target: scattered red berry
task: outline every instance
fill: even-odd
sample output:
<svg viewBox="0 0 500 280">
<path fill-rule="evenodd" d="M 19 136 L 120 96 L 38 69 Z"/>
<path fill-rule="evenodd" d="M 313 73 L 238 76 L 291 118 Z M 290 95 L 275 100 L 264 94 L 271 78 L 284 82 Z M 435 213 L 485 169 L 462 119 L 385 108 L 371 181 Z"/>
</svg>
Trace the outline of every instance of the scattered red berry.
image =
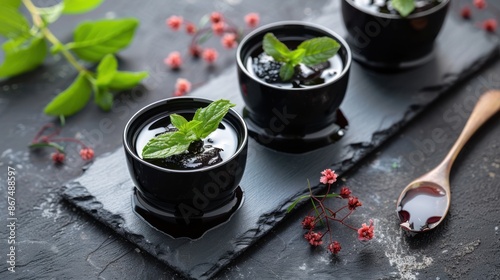
<svg viewBox="0 0 500 280">
<path fill-rule="evenodd" d="M 173 51 L 175 52 L 171 52 L 164 60 L 164 63 L 172 69 L 178 69 L 180 68 L 182 64 L 182 60 L 181 55 L 178 51 Z"/>
<path fill-rule="evenodd" d="M 183 18 L 182 17 L 173 15 L 174 16 L 170 16 L 166 21 L 167 26 L 169 26 L 172 30 L 176 31 L 179 30 L 183 22 Z"/>
<path fill-rule="evenodd" d="M 189 52 L 192 57 L 200 57 L 203 50 L 202 49 L 199 45 L 191 45 L 189 48 Z"/>
<path fill-rule="evenodd" d="M 191 83 L 186 79 L 182 78 L 178 78 L 176 82 L 174 95 L 177 96 L 182 96 L 189 92 L 191 89 Z"/>
<path fill-rule="evenodd" d="M 348 206 L 349 210 L 354 210 L 358 207 L 362 206 L 361 200 L 360 202 L 357 197 L 353 196 L 350 196 L 348 202 Z"/>
<path fill-rule="evenodd" d="M 333 172 L 331 169 L 326 169 L 320 173 L 323 175 L 320 178 L 320 182 L 323 184 L 333 184 L 337 179 L 337 173 L 336 175 L 334 170 Z"/>
<path fill-rule="evenodd" d="M 486 1 L 484 0 L 473 0 L 473 3 L 476 8 L 480 9 L 484 9 L 487 5 Z"/>
<path fill-rule="evenodd" d="M 203 51 L 202 56 L 205 61 L 210 64 L 214 63 L 218 56 L 218 54 L 216 50 L 212 48 L 208 48 Z"/>
<path fill-rule="evenodd" d="M 339 194 L 342 198 L 346 199 L 349 198 L 352 192 L 351 191 L 348 187 L 342 187 L 340 192 Z"/>
<path fill-rule="evenodd" d="M 89 148 L 84 148 L 80 150 L 80 155 L 83 160 L 89 160 L 93 159 L 94 155 L 94 153 L 93 149 Z"/>
<path fill-rule="evenodd" d="M 245 23 L 246 23 L 248 27 L 252 28 L 256 27 L 259 23 L 260 19 L 259 14 L 255 13 L 249 13 L 244 17 Z"/>
<path fill-rule="evenodd" d="M 464 6 L 461 10 L 461 14 L 462 18 L 466 19 L 470 19 L 471 15 L 471 10 L 469 6 Z"/>
<path fill-rule="evenodd" d="M 310 231 L 304 235 L 304 238 L 313 246 L 318 246 L 322 244 L 323 243 L 322 238 L 322 237 L 321 233 L 317 233 L 312 231 Z"/>
<path fill-rule="evenodd" d="M 483 20 L 482 27 L 483 29 L 489 32 L 495 32 L 497 28 L 497 21 L 494 19 L 488 19 L 484 21 Z"/>
<path fill-rule="evenodd" d="M 368 241 L 374 238 L 374 229 L 373 222 L 374 221 L 370 220 L 370 225 L 365 225 L 367 224 L 363 223 L 361 228 L 358 229 L 358 239 L 361 241 Z"/>
<path fill-rule="evenodd" d="M 211 27 L 214 34 L 218 36 L 220 36 L 224 33 L 225 27 L 225 23 L 223 22 L 216 22 L 218 23 L 213 23 Z"/>
<path fill-rule="evenodd" d="M 210 15 L 210 21 L 213 23 L 217 23 L 222 22 L 223 18 L 222 14 L 218 12 L 212 12 Z"/>
<path fill-rule="evenodd" d="M 197 30 L 196 26 L 192 23 L 187 23 L 185 29 L 187 33 L 191 35 L 195 34 Z"/>
<path fill-rule="evenodd" d="M 63 162 L 65 158 L 65 157 L 64 153 L 62 153 L 58 151 L 56 152 L 51 154 L 51 157 L 54 163 L 59 164 L 63 163 Z"/>
<path fill-rule="evenodd" d="M 306 216 L 301 223 L 304 229 L 310 229 L 310 230 L 314 229 L 315 223 L 315 217 L 311 216 Z"/>
<path fill-rule="evenodd" d="M 328 250 L 333 254 L 338 254 L 340 251 L 341 250 L 341 246 L 339 242 L 335 241 L 331 243 L 328 246 Z"/>
<path fill-rule="evenodd" d="M 233 33 L 228 33 L 224 35 L 221 40 L 222 45 L 227 49 L 231 49 L 237 46 L 236 35 Z"/>
</svg>

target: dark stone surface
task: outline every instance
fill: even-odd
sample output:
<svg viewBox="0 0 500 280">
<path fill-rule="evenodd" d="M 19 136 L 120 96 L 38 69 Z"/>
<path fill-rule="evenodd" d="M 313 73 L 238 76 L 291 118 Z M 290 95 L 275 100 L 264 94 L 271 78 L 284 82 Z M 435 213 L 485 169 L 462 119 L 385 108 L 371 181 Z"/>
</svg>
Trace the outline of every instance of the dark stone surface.
<svg viewBox="0 0 500 280">
<path fill-rule="evenodd" d="M 377 239 L 368 246 L 357 242 L 354 234 L 339 228 L 337 236 L 344 249 L 338 257 L 330 257 L 324 249 L 311 250 L 303 238 L 299 224 L 309 207 L 302 207 L 272 229 L 216 277 L 226 279 L 274 279 L 305 278 L 430 279 L 497 279 L 500 255 L 498 193 L 499 145 L 500 130 L 497 117 L 477 133 L 459 157 L 452 172 L 452 200 L 451 211 L 444 225 L 432 233 L 414 238 L 405 237 L 398 228 L 394 209 L 395 200 L 400 189 L 412 179 L 430 169 L 440 161 L 459 133 L 478 94 L 487 88 L 500 88 L 500 63 L 490 63 L 487 68 L 468 79 L 457 76 L 460 82 L 393 138 L 364 161 L 358 169 L 344 174 L 345 183 L 355 189 L 364 205 L 352 220 L 358 224 L 375 217 L 377 225 Z M 64 63 L 50 60 L 44 67 L 30 74 L 0 82 L 0 108 L 1 120 L 0 167 L 12 166 L 18 169 L 17 215 L 19 220 L 17 253 L 18 257 L 17 274 L 9 274 L 2 260 L 0 279 L 74 279 L 89 278 L 112 279 L 177 279 L 179 275 L 134 245 L 125 241 L 108 228 L 59 199 L 60 185 L 79 175 L 84 164 L 78 157 L 76 148 L 69 153 L 69 159 L 64 166 L 53 166 L 45 152 L 31 153 L 25 148 L 38 128 L 51 119 L 41 114 L 43 106 L 74 77 L 74 72 Z M 135 111 L 149 102 L 169 95 L 176 77 L 190 75 L 203 81 L 223 73 L 221 80 L 234 70 L 230 51 L 224 54 L 219 65 L 200 74 L 198 63 L 189 63 L 184 72 L 172 73 L 161 68 L 161 58 L 169 51 L 186 45 L 163 28 L 163 20 L 174 11 L 194 19 L 216 8 L 225 7 L 228 14 L 234 16 L 242 15 L 248 11 L 259 10 L 265 22 L 288 18 L 303 18 L 308 9 L 298 9 L 305 4 L 293 1 L 270 3 L 281 8 L 272 13 L 258 1 L 230 5 L 225 2 L 176 2 L 165 9 L 165 15 L 152 5 L 152 1 L 122 4 L 116 1 L 107 1 L 105 5 L 91 15 L 99 18 L 111 10 L 121 17 L 127 9 L 144 18 L 140 39 L 122 54 L 122 65 L 129 69 L 151 68 L 156 75 L 146 83 L 150 91 L 140 97 L 126 93 L 118 97 L 115 114 L 106 114 L 89 105 L 82 113 L 69 119 L 63 135 L 80 137 L 95 147 L 98 155 L 119 149 L 121 129 L 126 119 Z M 422 149 L 420 144 L 428 139 L 434 129 L 442 129 L 447 137 L 443 143 L 434 142 L 430 149 Z M 69 26 L 84 16 L 70 19 L 56 31 L 62 38 L 69 37 Z M 311 8 L 314 19 L 329 9 L 321 10 L 326 2 L 314 1 Z M 112 131 L 99 130 L 99 122 L 109 118 L 114 126 Z M 302 172 L 301 181 L 317 179 L 317 169 L 310 173 Z M 477 42 L 465 40 L 450 50 L 464 46 L 474 49 Z M 474 22 L 478 22 L 490 14 L 474 11 Z M 5 194 L 5 171 L 0 176 L 0 188 Z M 5 214 L 6 198 L 0 201 L 0 208 Z M 481 36 L 482 31 L 469 27 L 471 33 Z M 0 227 L 0 236 L 6 236 L 6 227 Z M 3 256 L 7 245 L 2 241 L 0 248 Z M 361 141 L 355 147 L 369 146 L 368 142 Z M 452 13 L 458 13 L 458 2 Z M 145 45 L 152 49 L 144 52 Z M 209 88 L 202 87 L 197 93 Z"/>
</svg>

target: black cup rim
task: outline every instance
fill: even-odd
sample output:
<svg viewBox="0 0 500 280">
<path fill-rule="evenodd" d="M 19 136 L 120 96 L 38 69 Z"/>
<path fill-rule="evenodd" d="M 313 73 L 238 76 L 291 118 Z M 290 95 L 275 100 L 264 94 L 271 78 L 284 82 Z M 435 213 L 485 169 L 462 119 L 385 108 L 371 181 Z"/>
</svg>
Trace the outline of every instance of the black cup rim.
<svg viewBox="0 0 500 280">
<path fill-rule="evenodd" d="M 217 168 L 232 160 L 244 151 L 248 141 L 248 129 L 243 117 L 232 108 L 229 110 L 228 114 L 231 113 L 241 124 L 244 129 L 243 133 L 242 143 L 231 157 L 216 164 L 211 166 L 196 169 L 186 170 L 171 169 L 158 166 L 148 162 L 139 157 L 129 144 L 127 140 L 127 136 L 130 130 L 131 125 L 144 113 L 153 108 L 166 105 L 170 101 L 174 100 L 203 102 L 208 104 L 214 101 L 209 99 L 198 97 L 170 97 L 152 103 L 142 108 L 131 117 L 125 126 L 123 134 L 123 144 L 126 152 L 142 164 L 160 171 L 180 173 L 195 173 L 202 172 Z"/>
<path fill-rule="evenodd" d="M 438 5 L 428 10 L 423 11 L 418 13 L 412 14 L 406 17 L 402 17 L 401 15 L 391 14 L 376 12 L 366 9 L 360 7 L 354 4 L 354 0 L 343 0 L 347 3 L 350 4 L 353 8 L 358 10 L 364 13 L 372 15 L 376 17 L 384 18 L 389 19 L 398 19 L 402 20 L 409 19 L 414 19 L 424 17 L 437 11 L 445 7 L 446 7 L 451 0 L 444 0 Z"/>
<path fill-rule="evenodd" d="M 281 26 L 288 25 L 304 26 L 314 28 L 326 33 L 333 37 L 346 49 L 347 53 L 347 57 L 346 62 L 343 68 L 341 73 L 334 79 L 326 83 L 321 84 L 312 86 L 308 86 L 307 88 L 286 88 L 287 91 L 306 91 L 304 90 L 326 87 L 336 82 L 349 73 L 350 68 L 352 63 L 352 55 L 350 47 L 347 43 L 340 35 L 333 31 L 323 26 L 316 24 L 307 22 L 299 21 L 280 21 L 261 26 L 254 30 L 245 36 L 241 41 L 238 46 L 236 53 L 236 58 L 238 67 L 249 77 L 253 80 L 265 86 L 272 88 L 279 89 L 283 89 L 283 88 L 263 81 L 259 79 L 254 77 L 247 69 L 241 59 L 241 54 L 243 47 L 252 37 L 269 29 L 274 28 Z"/>
</svg>

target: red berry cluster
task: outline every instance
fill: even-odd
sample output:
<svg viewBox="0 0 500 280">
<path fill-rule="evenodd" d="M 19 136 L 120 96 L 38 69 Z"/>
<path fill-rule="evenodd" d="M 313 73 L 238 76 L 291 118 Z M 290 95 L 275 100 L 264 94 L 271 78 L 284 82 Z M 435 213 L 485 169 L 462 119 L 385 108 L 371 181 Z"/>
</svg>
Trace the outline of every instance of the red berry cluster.
<svg viewBox="0 0 500 280">
<path fill-rule="evenodd" d="M 479 23 L 479 26 L 483 29 L 489 32 L 495 32 L 497 28 L 497 20 L 493 18 L 489 18 Z M 460 13 L 461 17 L 465 19 L 471 19 L 472 17 L 472 11 L 471 6 L 467 5 L 463 7 L 462 6 Z M 486 0 L 472 0 L 472 4 L 475 8 L 479 10 L 483 10 L 487 7 L 487 3 Z"/>
<path fill-rule="evenodd" d="M 83 142 L 79 140 L 74 138 L 62 137 L 58 137 L 60 133 L 60 128 L 55 126 L 56 125 L 52 123 L 48 123 L 41 128 L 35 136 L 30 146 L 32 148 L 39 148 L 48 147 L 56 150 L 51 154 L 51 158 L 55 164 L 62 164 L 65 159 L 65 153 L 64 148 L 60 143 L 70 142 L 78 144 L 81 148 L 79 152 L 81 159 L 88 161 L 94 159 L 94 150 L 91 148 L 86 146 Z"/>
<path fill-rule="evenodd" d="M 353 196 L 351 190 L 347 187 L 342 187 L 338 194 L 330 193 L 331 185 L 337 181 L 337 174 L 329 168 L 321 172 L 320 182 L 328 186 L 325 195 L 314 195 L 311 191 L 308 195 L 298 198 L 302 199 L 308 198 L 312 201 L 313 207 L 310 212 L 303 220 L 301 224 L 303 228 L 308 230 L 304 237 L 308 241 L 311 246 L 318 246 L 323 244 L 323 238 L 327 233 L 329 236 L 329 242 L 327 248 L 332 254 L 337 254 L 341 251 L 341 246 L 339 242 L 333 240 L 332 229 L 330 222 L 337 222 L 357 232 L 359 241 L 367 241 L 374 238 L 374 227 L 372 219 L 369 224 L 364 223 L 360 228 L 356 228 L 346 223 L 346 219 L 359 207 L 363 205 L 356 196 Z M 325 200 L 330 197 L 334 197 L 347 200 L 346 204 L 335 211 L 325 205 Z M 323 225 L 327 230 L 323 233 L 315 230 L 318 224 Z"/>
<path fill-rule="evenodd" d="M 215 48 L 202 48 L 201 44 L 206 40 L 207 36 L 212 34 L 220 37 L 221 45 L 226 49 L 232 49 L 237 46 L 241 33 L 237 27 L 228 20 L 219 12 L 212 12 L 208 17 L 210 26 L 196 26 L 193 22 L 185 21 L 183 17 L 175 15 L 171 16 L 166 20 L 166 24 L 171 30 L 176 31 L 181 30 L 183 26 L 186 33 L 192 37 L 191 41 L 188 47 L 188 55 L 196 58 L 201 57 L 204 61 L 210 65 L 216 62 L 219 55 Z M 171 51 L 164 60 L 164 63 L 173 70 L 178 70 L 182 68 L 183 62 L 183 58 L 180 51 Z M 182 96 L 189 92 L 191 88 L 191 83 L 186 79 L 178 79 L 174 93 L 175 96 Z M 249 13 L 244 18 L 247 28 L 255 28 L 259 23 L 260 19 L 258 13 Z"/>
</svg>

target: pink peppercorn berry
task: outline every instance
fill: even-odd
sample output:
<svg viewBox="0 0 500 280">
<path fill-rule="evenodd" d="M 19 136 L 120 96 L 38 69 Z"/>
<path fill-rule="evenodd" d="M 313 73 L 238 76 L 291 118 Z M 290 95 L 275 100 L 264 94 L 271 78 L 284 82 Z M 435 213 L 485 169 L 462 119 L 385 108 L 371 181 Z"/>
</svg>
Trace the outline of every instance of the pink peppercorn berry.
<svg viewBox="0 0 500 280">
<path fill-rule="evenodd" d="M 480 9 L 484 9 L 487 5 L 486 1 L 484 0 L 473 0 L 473 3 L 476 8 Z"/>
<path fill-rule="evenodd" d="M 464 6 L 461 10 L 461 12 L 460 13 L 462 18 L 466 19 L 470 19 L 471 15 L 471 10 L 469 6 Z"/>
<path fill-rule="evenodd" d="M 483 20 L 482 27 L 483 29 L 489 32 L 495 32 L 497 28 L 497 21 L 494 19 L 488 19 L 484 21 Z"/>
<path fill-rule="evenodd" d="M 89 148 L 84 148 L 80 150 L 80 155 L 83 160 L 89 160 L 93 159 L 94 155 L 94 153 L 93 149 Z"/>
<path fill-rule="evenodd" d="M 211 64 L 215 62 L 218 56 L 218 54 L 216 50 L 212 48 L 208 48 L 204 50 L 202 54 L 203 59 L 208 63 Z"/>
<path fill-rule="evenodd" d="M 60 164 L 64 161 L 65 157 L 65 154 L 61 152 L 57 151 L 57 152 L 51 154 L 51 157 L 54 163 L 59 164 Z"/>
<path fill-rule="evenodd" d="M 173 51 L 175 52 L 171 52 L 164 60 L 164 63 L 172 69 L 178 69 L 182 66 L 183 60 L 182 62 L 181 54 L 177 51 Z"/>
<path fill-rule="evenodd" d="M 172 30 L 176 31 L 179 30 L 183 22 L 183 18 L 182 17 L 173 15 L 174 16 L 170 16 L 166 21 L 167 26 L 169 26 Z"/>
<path fill-rule="evenodd" d="M 259 14 L 255 13 L 248 13 L 244 18 L 245 22 L 248 27 L 252 28 L 256 27 L 259 23 L 260 19 Z"/>
</svg>

